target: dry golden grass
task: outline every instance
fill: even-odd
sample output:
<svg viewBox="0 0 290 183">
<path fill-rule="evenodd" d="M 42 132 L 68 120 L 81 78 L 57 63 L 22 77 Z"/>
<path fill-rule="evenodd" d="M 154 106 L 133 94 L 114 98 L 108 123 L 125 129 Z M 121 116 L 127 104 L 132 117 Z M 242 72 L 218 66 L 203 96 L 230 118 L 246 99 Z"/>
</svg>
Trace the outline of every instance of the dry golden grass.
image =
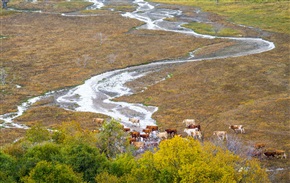
<svg viewBox="0 0 290 183">
<path fill-rule="evenodd" d="M 143 23 L 136 20 L 124 18 L 117 13 L 103 10 L 93 12 L 98 16 L 90 17 L 64 17 L 57 14 L 21 13 L 3 15 L 0 20 L 2 33 L 1 34 L 7 38 L 1 40 L 1 58 L 0 56 L 1 69 L 4 69 L 7 75 L 4 85 L 0 85 L 1 108 L 0 113 L 2 114 L 16 110 L 16 106 L 29 98 L 40 95 L 48 91 L 77 85 L 94 75 L 113 69 L 122 68 L 132 65 L 138 65 L 158 60 L 184 57 L 187 53 L 200 47 L 222 42 L 221 40 L 211 40 L 197 39 L 184 35 L 159 31 L 135 30 L 135 28 Z M 64 110 L 53 107 L 46 107 L 43 105 L 36 105 L 17 120 L 22 123 L 29 125 L 37 123 L 42 123 L 47 126 L 54 127 L 55 125 L 67 120 L 78 121 L 90 121 L 92 117 L 86 113 L 74 115 Z M 15 86 L 20 84 L 21 88 Z M 90 127 L 90 124 L 84 126 Z"/>
<path fill-rule="evenodd" d="M 35 14 L 36 13 L 22 14 L 18 14 L 1 19 L 2 35 L 9 37 L 1 40 L 1 67 L 5 69 L 8 75 L 6 84 L 1 86 L 2 91 L 1 96 L 3 102 L 1 114 L 15 110 L 17 104 L 31 96 L 35 96 L 51 90 L 79 84 L 91 76 L 108 70 L 146 63 L 154 60 L 167 59 L 184 56 L 187 52 L 195 49 L 201 45 L 206 45 L 217 41 L 207 41 L 190 38 L 190 37 L 172 33 L 166 33 L 158 31 L 135 31 L 133 28 L 141 24 L 141 22 L 135 20 L 122 18 L 120 15 L 103 11 L 98 17 L 63 17 L 59 15 Z M 22 85 L 20 89 L 15 88 L 15 84 Z M 175 39 L 180 40 L 174 44 L 171 42 Z"/>
<path fill-rule="evenodd" d="M 275 42 L 276 46 L 274 50 L 265 53 L 241 57 L 191 63 L 185 63 L 166 73 L 171 73 L 173 77 L 148 88 L 145 92 L 128 97 L 123 97 L 119 100 L 144 103 L 147 105 L 159 106 L 159 110 L 152 117 L 157 120 L 158 125 L 163 129 L 176 127 L 179 133 L 185 135 L 183 132 L 184 126 L 181 121 L 186 118 L 194 118 L 200 124 L 206 141 L 212 139 L 212 132 L 216 130 L 227 130 L 232 135 L 236 135 L 227 127 L 231 124 L 241 124 L 245 126 L 246 134 L 236 134 L 246 146 L 250 146 L 257 142 L 265 142 L 269 148 L 281 149 L 286 150 L 288 157 L 290 149 L 289 92 L 289 59 L 289 52 L 288 48 L 289 35 L 275 34 L 270 39 Z M 268 167 L 289 167 L 289 161 L 284 159 L 271 161 L 263 160 L 262 163 Z"/>
<path fill-rule="evenodd" d="M 185 56 L 189 52 L 201 47 L 205 48 L 198 53 L 201 57 L 209 51 L 213 53 L 218 51 L 216 47 L 222 48 L 230 43 L 221 44 L 222 40 L 210 40 L 196 39 L 183 35 L 158 31 L 135 30 L 134 27 L 142 24 L 138 21 L 124 18 L 113 12 L 102 10 L 97 17 L 63 17 L 58 15 L 38 14 L 31 13 L 5 16 L 0 19 L 2 34 L 9 37 L 1 40 L 1 65 L 8 73 L 7 83 L 1 86 L 1 114 L 17 109 L 16 105 L 33 96 L 39 95 L 47 91 L 77 85 L 92 76 L 109 70 L 146 63 L 157 60 L 176 58 Z M 143 92 L 127 97 L 122 97 L 117 100 L 137 102 L 160 107 L 153 117 L 161 128 L 176 127 L 179 133 L 183 132 L 184 126 L 181 122 L 186 118 L 194 118 L 201 126 L 206 139 L 210 139 L 213 130 L 227 130 L 230 134 L 234 134 L 228 128 L 228 124 L 244 124 L 247 134 L 237 134 L 247 146 L 258 142 L 266 142 L 269 148 L 285 149 L 288 153 L 290 149 L 289 134 L 289 34 L 273 33 L 267 35 L 266 39 L 274 42 L 277 47 L 273 50 L 265 53 L 241 57 L 207 61 L 187 63 L 172 67 L 168 67 L 146 79 L 142 78 L 135 82 L 129 84 L 139 91 L 147 84 L 153 82 L 170 74 L 172 77 L 150 87 Z M 51 106 L 47 106 L 44 102 L 36 105 L 17 120 L 22 123 L 30 125 L 37 123 L 42 123 L 47 126 L 52 127 L 63 122 L 76 121 L 80 122 L 84 128 L 94 128 L 91 119 L 101 115 L 88 113 L 73 113 Z M 267 166 L 277 166 L 284 167 L 289 166 L 288 160 L 264 161 Z M 246 36 L 256 36 L 262 34 L 251 29 L 239 28 Z M 10 134 L 7 129 L 1 129 L 1 135 Z M 215 21 L 225 21 L 215 16 Z M 15 88 L 16 84 L 21 85 L 23 88 Z M 11 142 L 12 138 L 11 139 L 1 143 Z"/>
</svg>

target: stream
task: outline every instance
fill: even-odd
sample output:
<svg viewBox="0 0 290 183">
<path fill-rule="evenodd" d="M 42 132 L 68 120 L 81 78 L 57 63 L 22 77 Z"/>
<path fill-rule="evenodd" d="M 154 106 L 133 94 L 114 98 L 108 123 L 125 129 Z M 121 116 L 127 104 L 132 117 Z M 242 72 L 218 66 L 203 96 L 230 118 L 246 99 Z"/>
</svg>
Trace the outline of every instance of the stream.
<svg viewBox="0 0 290 183">
<path fill-rule="evenodd" d="M 194 58 L 194 52 L 189 53 L 189 57 L 184 59 L 156 61 L 156 62 L 144 65 L 130 67 L 103 73 L 95 76 L 87 80 L 83 84 L 70 89 L 65 89 L 61 91 L 56 91 L 50 92 L 42 96 L 32 98 L 18 106 L 18 112 L 0 115 L 0 119 L 4 121 L 0 126 L 6 128 L 28 128 L 27 126 L 16 123 L 12 121 L 23 114 L 31 105 L 40 100 L 58 93 L 56 100 L 57 105 L 65 109 L 75 111 L 100 113 L 120 121 L 124 126 L 131 127 L 133 126 L 128 119 L 134 117 L 140 119 L 141 126 L 139 130 L 146 127 L 146 125 L 155 125 L 156 121 L 152 117 L 153 113 L 159 109 L 154 106 L 147 106 L 137 103 L 115 102 L 113 99 L 121 96 L 133 94 L 133 90 L 127 87 L 126 83 L 137 79 L 161 70 L 165 65 L 170 64 L 172 65 L 181 63 L 224 58 L 241 56 L 265 52 L 275 48 L 275 45 L 271 42 L 258 38 L 240 38 L 228 37 L 222 39 L 229 39 L 235 41 L 242 49 L 232 49 L 226 52 L 223 52 L 216 56 L 205 58 Z M 190 35 L 201 38 L 209 39 L 222 38 L 213 36 L 198 34 L 191 30 L 180 26 L 187 22 L 177 22 L 167 21 L 164 19 L 182 15 L 182 11 L 160 8 L 158 8 L 158 4 L 145 2 L 144 0 L 135 0 L 133 3 L 137 4 L 137 9 L 133 12 L 127 12 L 121 15 L 124 17 L 136 19 L 145 23 L 137 29 L 144 29 L 170 31 Z M 105 1 L 94 1 L 95 4 L 89 8 L 95 9 L 104 6 Z M 189 21 L 201 21 L 193 16 Z M 156 82 L 162 82 L 162 79 Z"/>
</svg>

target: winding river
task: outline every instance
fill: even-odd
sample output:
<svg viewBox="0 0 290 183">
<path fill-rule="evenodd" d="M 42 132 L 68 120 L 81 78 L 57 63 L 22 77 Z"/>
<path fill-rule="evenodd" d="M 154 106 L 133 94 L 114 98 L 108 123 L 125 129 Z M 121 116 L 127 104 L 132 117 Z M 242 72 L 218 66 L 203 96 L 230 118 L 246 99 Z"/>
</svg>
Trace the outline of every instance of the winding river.
<svg viewBox="0 0 290 183">
<path fill-rule="evenodd" d="M 58 105 L 68 110 L 99 113 L 107 115 L 118 120 L 126 126 L 133 126 L 128 120 L 128 118 L 135 117 L 139 118 L 141 122 L 141 128 L 145 128 L 146 125 L 153 125 L 157 123 L 152 117 L 153 113 L 159 109 L 154 106 L 147 106 L 137 103 L 114 102 L 113 99 L 121 96 L 133 94 L 133 91 L 125 85 L 128 82 L 138 79 L 154 72 L 158 72 L 165 64 L 178 64 L 186 62 L 190 62 L 231 57 L 235 57 L 265 52 L 275 48 L 274 43 L 258 38 L 240 38 L 228 37 L 222 39 L 230 39 L 236 42 L 242 50 L 240 49 L 232 49 L 231 52 L 222 53 L 218 56 L 206 58 L 195 58 L 193 52 L 190 57 L 181 60 L 159 61 L 145 65 L 135 66 L 103 73 L 89 79 L 83 84 L 68 90 L 50 92 L 42 96 L 29 99 L 28 101 L 20 105 L 17 112 L 5 114 L 0 116 L 0 119 L 5 121 L 0 126 L 7 128 L 29 128 L 27 127 L 13 122 L 14 119 L 20 116 L 34 103 L 46 97 L 53 95 L 56 93 L 64 93 L 57 97 L 56 101 Z M 166 18 L 169 18 L 182 15 L 182 11 L 160 8 L 158 8 L 158 4 L 145 2 L 144 0 L 136 0 L 132 3 L 138 4 L 137 9 L 133 12 L 128 12 L 121 15 L 125 17 L 137 19 L 146 23 L 137 29 L 145 29 L 170 31 L 202 38 L 209 39 L 222 38 L 218 37 L 198 34 L 191 30 L 180 27 L 185 22 L 173 22 L 165 21 Z M 91 8 L 99 8 L 105 5 L 102 1 L 95 1 L 95 4 Z M 193 18 L 192 17 L 192 21 L 199 21 Z M 69 16 L 64 14 L 63 14 L 63 16 Z M 161 82 L 161 80 L 155 82 Z"/>
</svg>

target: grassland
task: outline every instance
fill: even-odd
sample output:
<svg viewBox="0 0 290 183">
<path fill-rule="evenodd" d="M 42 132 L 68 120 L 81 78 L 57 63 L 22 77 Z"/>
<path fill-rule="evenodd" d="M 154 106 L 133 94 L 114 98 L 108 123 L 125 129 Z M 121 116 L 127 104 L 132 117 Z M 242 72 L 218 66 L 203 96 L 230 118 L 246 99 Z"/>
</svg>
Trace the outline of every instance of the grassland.
<svg viewBox="0 0 290 183">
<path fill-rule="evenodd" d="M 104 9 L 85 13 L 93 13 L 95 16 L 83 17 L 65 17 L 61 16 L 58 9 L 51 9 L 52 12 L 47 12 L 46 8 L 43 4 L 39 3 L 38 8 L 48 13 L 25 13 L 1 10 L 1 35 L 5 38 L 1 40 L 1 73 L 6 76 L 1 81 L 1 114 L 16 111 L 18 105 L 32 97 L 41 95 L 49 91 L 74 86 L 80 84 L 92 76 L 109 70 L 147 63 L 156 60 L 177 58 L 185 56 L 189 51 L 194 50 L 199 47 L 221 42 L 221 40 L 207 40 L 190 38 L 186 36 L 174 33 L 169 33 L 158 31 L 136 31 L 134 27 L 141 25 L 141 22 L 131 19 L 122 18 L 119 13 Z M 62 123 L 65 118 L 55 117 L 56 114 L 62 114 L 67 115 L 67 111 L 57 108 L 57 106 L 46 106 L 44 101 L 39 110 L 31 109 L 23 116 L 17 120 L 30 125 L 44 121 L 45 125 L 52 126 Z M 78 114 L 82 116 L 87 116 L 83 123 L 91 121 L 92 117 L 86 114 Z M 176 39 L 180 40 L 176 44 L 172 45 L 171 39 Z M 14 136 L 9 139 L 6 135 L 7 142 L 13 141 Z M 76 120 L 80 118 L 66 118 L 69 120 Z M 55 107 L 54 111 L 46 107 Z M 21 9 L 21 3 L 16 5 Z M 0 129 L 3 133 L 7 129 Z"/>
<path fill-rule="evenodd" d="M 187 63 L 167 72 L 174 76 L 163 82 L 148 88 L 144 93 L 140 93 L 131 97 L 124 97 L 119 100 L 125 100 L 144 103 L 148 105 L 158 106 L 159 110 L 153 116 L 162 128 L 177 127 L 178 131 L 182 132 L 184 127 L 181 123 L 182 119 L 189 118 L 195 118 L 203 127 L 205 138 L 210 140 L 214 130 L 227 130 L 228 124 L 244 124 L 247 128 L 247 133 L 243 135 L 235 135 L 231 133 L 242 141 L 244 145 L 249 147 L 258 142 L 263 142 L 267 144 L 267 148 L 272 148 L 285 149 L 289 156 L 290 147 L 289 92 L 289 10 L 287 8 L 289 2 L 253 4 L 245 3 L 227 3 L 226 5 L 221 3 L 217 6 L 214 4 L 208 4 L 200 2 L 191 3 L 190 6 L 199 7 L 203 10 L 214 12 L 214 14 L 210 14 L 211 20 L 224 23 L 225 27 L 230 24 L 241 24 L 253 27 L 251 31 L 247 30 L 243 30 L 242 36 L 253 37 L 260 37 L 274 42 L 277 47 L 273 50 L 265 53 L 241 57 L 210 61 L 205 61 L 198 63 Z M 261 163 L 267 167 L 289 167 L 289 161 L 285 160 L 265 160 Z M 274 182 L 287 182 L 289 179 L 289 170 L 277 174 Z M 184 4 L 190 1 L 183 2 L 172 1 L 172 3 Z M 273 11 L 277 13 L 266 14 Z M 255 7 L 255 11 L 250 10 Z M 201 29 L 201 33 L 206 31 Z M 260 30 L 267 30 L 267 32 Z"/>
<path fill-rule="evenodd" d="M 123 97 L 117 100 L 140 102 L 149 105 L 158 106 L 159 110 L 153 116 L 161 128 L 176 127 L 181 134 L 184 127 L 181 121 L 185 118 L 195 118 L 197 123 L 201 124 L 206 140 L 210 139 L 213 130 L 228 130 L 228 124 L 243 124 L 246 128 L 246 134 L 236 135 L 229 131 L 234 136 L 240 139 L 247 147 L 257 142 L 265 142 L 269 148 L 285 149 L 289 155 L 290 145 L 289 136 L 289 72 L 289 10 L 287 1 L 271 3 L 221 2 L 217 5 L 213 2 L 179 1 L 171 1 L 175 4 L 179 3 L 188 5 L 186 13 L 191 14 L 196 7 L 200 7 L 204 11 L 209 11 L 208 17 L 213 21 L 219 22 L 244 36 L 251 37 L 261 37 L 275 43 L 275 49 L 265 53 L 241 57 L 182 64 L 173 68 L 168 68 L 153 77 L 165 77 L 168 73 L 171 77 L 164 81 L 150 87 L 142 93 L 138 93 L 129 97 Z M 147 63 L 157 60 L 177 58 L 185 56 L 188 52 L 200 47 L 205 47 L 214 52 L 215 47 L 230 43 L 219 40 L 210 40 L 198 39 L 183 35 L 158 31 L 135 30 L 134 27 L 141 25 L 139 21 L 123 18 L 117 13 L 104 9 L 99 11 L 85 12 L 97 15 L 93 17 L 63 17 L 58 14 L 19 13 L 1 10 L 1 39 L 1 55 L 0 59 L 1 67 L 7 75 L 5 83 L 1 85 L 1 114 L 17 110 L 16 106 L 31 97 L 40 95 L 48 91 L 72 86 L 80 84 L 91 76 L 109 70 Z M 80 122 L 84 128 L 94 128 L 91 118 L 103 115 L 98 114 L 69 112 L 52 105 L 50 101 L 41 101 L 16 121 L 29 125 L 40 123 L 51 128 L 63 122 L 76 121 Z M 1 144 L 11 142 L 25 133 L 23 130 L 0 129 Z M 263 165 L 267 167 L 289 167 L 289 160 L 263 160 Z M 289 172 L 283 172 L 275 179 L 286 182 Z M 137 81 L 145 85 L 152 80 L 148 78 Z M 63 12 L 68 10 L 51 8 L 50 11 Z M 39 5 L 38 9 L 45 9 L 45 4 Z M 238 24 L 255 27 L 249 28 L 238 26 Z M 16 3 L 20 10 L 22 5 Z M 179 6 L 169 5 L 178 9 Z M 206 29 L 201 27 L 201 33 Z M 15 86 L 20 84 L 21 88 Z"/>
<path fill-rule="evenodd" d="M 231 0 L 220 0 L 218 4 L 216 4 L 216 1 L 206 0 L 201 1 L 199 0 L 149 0 L 155 2 L 184 5 L 198 7 L 203 11 L 215 13 L 224 17 L 224 20 L 232 23 L 244 25 L 262 29 L 264 30 L 282 33 L 290 33 L 290 20 L 289 16 L 290 12 L 288 0 L 282 1 L 271 0 L 265 1 L 261 1 L 257 3 L 254 1 L 247 1 L 239 0 L 241 1 Z"/>
</svg>

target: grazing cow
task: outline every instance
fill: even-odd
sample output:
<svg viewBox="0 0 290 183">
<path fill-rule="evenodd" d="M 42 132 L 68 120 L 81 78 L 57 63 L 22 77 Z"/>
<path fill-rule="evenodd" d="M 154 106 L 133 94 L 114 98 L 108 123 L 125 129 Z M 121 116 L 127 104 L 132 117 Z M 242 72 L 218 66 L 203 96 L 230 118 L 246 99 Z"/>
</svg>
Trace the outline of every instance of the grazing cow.
<svg viewBox="0 0 290 183">
<path fill-rule="evenodd" d="M 138 149 L 143 148 L 145 147 L 145 143 L 143 142 L 133 142 L 133 145 L 138 148 Z"/>
<path fill-rule="evenodd" d="M 129 121 L 133 123 L 134 124 L 139 124 L 140 127 L 140 120 L 136 118 L 129 118 Z"/>
<path fill-rule="evenodd" d="M 145 128 L 147 129 L 144 129 L 141 131 L 147 134 L 151 134 L 149 133 L 153 130 L 149 129 Z"/>
<path fill-rule="evenodd" d="M 195 131 L 191 132 L 192 137 L 195 139 L 203 140 L 202 139 L 202 135 L 201 131 Z"/>
<path fill-rule="evenodd" d="M 188 127 L 190 129 L 192 129 L 197 128 L 199 132 L 200 130 L 201 132 L 201 126 L 199 125 L 190 124 Z"/>
<path fill-rule="evenodd" d="M 193 119 L 184 119 L 182 123 L 185 123 L 186 127 L 187 127 L 191 124 L 195 125 L 195 120 Z"/>
<path fill-rule="evenodd" d="M 286 159 L 287 158 L 286 154 L 284 150 L 275 150 L 275 155 L 277 158 L 281 158 L 281 159 L 285 158 Z"/>
<path fill-rule="evenodd" d="M 256 143 L 254 146 L 255 149 L 261 149 L 265 147 L 267 145 L 264 143 Z"/>
<path fill-rule="evenodd" d="M 214 130 L 213 135 L 215 135 L 221 140 L 227 139 L 227 132 L 225 131 L 215 131 Z"/>
<path fill-rule="evenodd" d="M 102 118 L 93 118 L 93 122 L 96 123 L 97 123 L 98 126 L 101 126 L 103 124 L 105 120 Z"/>
<path fill-rule="evenodd" d="M 193 133 L 198 130 L 196 128 L 192 129 L 186 129 L 188 128 L 184 129 L 184 132 L 186 132 L 188 136 L 192 136 L 192 132 Z"/>
<path fill-rule="evenodd" d="M 165 132 L 160 132 L 156 135 L 161 139 L 167 139 L 168 138 L 168 134 L 165 130 Z"/>
<path fill-rule="evenodd" d="M 236 134 L 239 130 L 241 133 L 245 133 L 245 129 L 244 129 L 243 125 L 230 125 L 229 128 L 230 129 L 234 130 L 234 131 Z"/>
<path fill-rule="evenodd" d="M 130 132 L 131 137 L 134 138 L 139 138 L 140 136 L 140 132 L 135 131 L 131 131 L 133 132 Z"/>
<path fill-rule="evenodd" d="M 125 132 L 129 132 L 131 129 L 127 127 L 124 127 L 123 130 Z"/>
<path fill-rule="evenodd" d="M 145 134 L 147 133 L 143 134 L 140 134 L 140 138 L 141 136 L 144 141 L 149 140 L 149 134 Z"/>
<path fill-rule="evenodd" d="M 151 129 L 151 131 L 158 131 L 158 126 L 152 126 L 148 125 L 147 124 L 146 129 Z"/>
<path fill-rule="evenodd" d="M 137 141 L 137 139 L 135 138 L 129 138 L 129 143 L 132 144 L 132 143 Z"/>
<path fill-rule="evenodd" d="M 177 130 L 175 129 L 165 129 L 165 131 L 170 135 L 168 136 L 172 137 L 177 134 Z"/>
<path fill-rule="evenodd" d="M 276 152 L 275 151 L 267 151 L 262 154 L 264 155 L 268 158 L 271 158 L 269 157 L 274 158 L 276 154 Z"/>
</svg>

